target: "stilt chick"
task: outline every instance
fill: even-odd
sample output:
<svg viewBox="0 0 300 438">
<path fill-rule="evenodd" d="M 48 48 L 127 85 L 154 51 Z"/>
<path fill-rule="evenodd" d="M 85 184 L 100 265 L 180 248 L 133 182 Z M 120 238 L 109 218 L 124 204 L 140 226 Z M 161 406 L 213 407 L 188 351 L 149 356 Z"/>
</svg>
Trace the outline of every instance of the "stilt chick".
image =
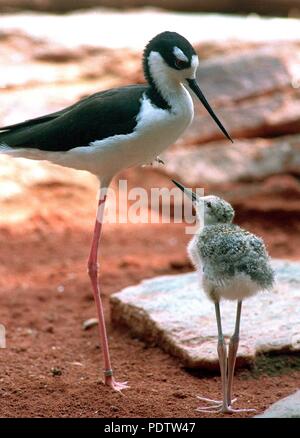
<svg viewBox="0 0 300 438">
<path fill-rule="evenodd" d="M 202 397 L 197 397 L 210 406 L 197 408 L 198 411 L 211 412 L 231 413 L 250 410 L 248 409 L 233 409 L 232 388 L 235 364 L 239 341 L 239 333 L 242 304 L 243 299 L 247 298 L 263 290 L 271 290 L 274 280 L 274 273 L 270 264 L 269 257 L 262 239 L 232 223 L 234 216 L 234 210 L 228 202 L 216 196 L 197 196 L 196 193 L 186 188 L 177 182 L 173 181 L 193 202 L 198 219 L 203 218 L 204 222 L 188 245 L 188 253 L 200 277 L 204 291 L 215 306 L 218 332 L 218 354 L 221 374 L 222 388 L 222 402 Z M 237 308 L 235 330 L 230 340 L 227 356 L 227 348 L 222 331 L 220 308 L 220 301 L 222 299 L 237 300 Z"/>
</svg>

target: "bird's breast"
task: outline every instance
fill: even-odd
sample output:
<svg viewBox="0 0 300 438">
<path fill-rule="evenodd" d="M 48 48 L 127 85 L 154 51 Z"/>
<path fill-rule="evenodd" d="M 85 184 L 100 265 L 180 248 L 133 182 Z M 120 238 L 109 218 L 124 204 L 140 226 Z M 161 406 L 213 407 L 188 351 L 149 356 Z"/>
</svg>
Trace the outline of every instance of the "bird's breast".
<svg viewBox="0 0 300 438">
<path fill-rule="evenodd" d="M 136 125 L 132 132 L 127 134 L 114 135 L 105 139 L 93 141 L 88 147 L 77 148 L 71 152 L 73 160 L 72 167 L 88 170 L 93 173 L 100 176 L 104 174 L 114 175 L 122 169 L 138 165 L 149 163 L 171 144 L 175 142 L 192 121 L 193 115 L 193 105 L 192 100 L 185 88 L 180 95 L 174 98 L 170 109 L 162 109 L 154 105 L 148 97 L 144 95 L 141 101 L 140 111 L 136 117 Z M 78 159 L 75 164 L 74 158 Z"/>
<path fill-rule="evenodd" d="M 190 124 L 193 118 L 194 112 L 192 100 L 188 92 L 184 89 L 181 94 L 177 95 L 177 98 L 172 100 L 170 109 L 161 109 L 152 104 L 150 100 L 146 97 L 143 98 L 141 110 L 137 120 L 138 122 L 134 131 L 132 140 L 132 146 L 135 151 L 135 158 L 141 163 L 151 160 L 162 152 L 167 147 L 176 141 Z"/>
</svg>

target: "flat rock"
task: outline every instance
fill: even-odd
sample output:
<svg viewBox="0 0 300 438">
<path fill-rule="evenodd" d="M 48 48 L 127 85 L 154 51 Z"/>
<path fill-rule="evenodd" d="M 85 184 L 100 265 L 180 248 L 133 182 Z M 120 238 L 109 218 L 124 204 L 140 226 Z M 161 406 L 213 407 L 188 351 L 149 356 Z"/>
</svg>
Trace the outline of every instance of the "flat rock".
<svg viewBox="0 0 300 438">
<path fill-rule="evenodd" d="M 260 180 L 272 175 L 286 173 L 290 173 L 299 174 L 300 164 L 300 135 L 295 135 L 266 139 L 259 139 L 238 140 L 231 144 L 227 141 L 215 142 L 196 147 L 197 146 L 185 147 L 181 146 L 167 150 L 162 156 L 166 166 L 160 166 L 158 170 L 178 179 L 184 183 L 193 186 L 197 184 L 209 183 L 218 184 L 227 182 L 248 181 Z"/>
<path fill-rule="evenodd" d="M 127 326 L 133 334 L 148 342 L 154 342 L 167 352 L 179 358 L 186 367 L 210 369 L 218 367 L 217 346 L 217 331 L 213 304 L 200 289 L 196 272 L 173 276 L 163 276 L 143 281 L 139 285 L 126 288 L 111 296 L 111 312 L 114 323 Z M 277 282 L 274 292 L 260 294 L 245 301 L 242 314 L 240 342 L 238 354 L 237 367 L 253 362 L 257 353 L 279 352 L 281 351 L 300 352 L 300 263 L 278 260 L 273 260 L 273 266 L 275 270 Z M 233 333 L 236 303 L 224 301 L 221 306 L 224 335 L 228 338 Z"/>
<path fill-rule="evenodd" d="M 227 54 L 202 61 L 197 72 L 197 77 L 201 88 L 225 126 L 232 138 L 268 136 L 300 132 L 300 77 L 298 67 L 300 60 L 300 46 L 283 44 L 275 47 L 269 45 L 249 50 L 244 53 Z M 183 140 L 185 144 L 197 144 L 222 139 L 223 134 L 201 105 L 195 99 L 195 116 L 192 125 L 184 135 Z"/>
<path fill-rule="evenodd" d="M 298 391 L 291 395 L 282 399 L 275 403 L 270 406 L 266 411 L 261 414 L 256 416 L 255 418 L 300 418 L 300 389 Z"/>
<path fill-rule="evenodd" d="M 280 135 L 286 135 L 300 132 L 300 87 L 299 90 L 276 92 L 266 96 L 262 96 L 251 99 L 244 100 L 238 103 L 223 106 L 215 109 L 216 113 L 231 136 L 235 141 L 240 138 L 263 137 L 274 137 Z M 224 139 L 223 134 L 207 113 L 204 113 L 197 103 L 195 117 L 191 125 L 181 138 L 180 143 L 184 143 L 188 145 L 192 145 L 210 142 Z"/>
<path fill-rule="evenodd" d="M 277 43 L 275 47 L 270 44 L 265 44 L 263 46 L 251 49 L 243 53 L 229 53 L 206 60 L 202 60 L 197 71 L 197 78 L 199 83 L 209 99 L 217 103 L 219 102 L 223 103 L 227 101 L 239 101 L 274 92 L 287 87 L 292 88 L 293 80 L 300 79 L 299 74 L 296 70 L 299 62 L 300 54 L 300 48 L 298 44 L 284 43 Z"/>
</svg>

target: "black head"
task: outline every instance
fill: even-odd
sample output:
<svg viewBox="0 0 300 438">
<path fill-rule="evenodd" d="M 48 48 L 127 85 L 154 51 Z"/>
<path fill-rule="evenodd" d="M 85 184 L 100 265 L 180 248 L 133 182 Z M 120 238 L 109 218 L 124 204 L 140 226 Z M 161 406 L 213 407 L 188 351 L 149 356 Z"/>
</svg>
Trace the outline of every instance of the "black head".
<svg viewBox="0 0 300 438">
<path fill-rule="evenodd" d="M 234 215 L 235 213 L 233 208 L 228 202 L 221 198 L 213 195 L 205 196 L 199 196 L 193 191 L 185 187 L 177 181 L 172 180 L 177 187 L 184 192 L 187 197 L 192 200 L 194 206 L 198 217 L 201 218 L 203 214 L 204 223 L 207 225 L 211 224 L 230 223 L 233 221 Z"/>
<path fill-rule="evenodd" d="M 147 80 L 151 87 L 150 89 L 154 100 L 163 108 L 168 108 L 169 104 L 166 90 L 173 83 L 182 83 L 194 92 L 226 137 L 232 141 L 228 133 L 212 109 L 202 92 L 196 81 L 196 72 L 199 62 L 198 57 L 194 49 L 187 39 L 175 32 L 166 31 L 155 36 L 145 47 L 143 61 L 144 73 Z"/>
<path fill-rule="evenodd" d="M 192 58 L 197 55 L 194 49 L 187 39 L 175 32 L 166 31 L 157 35 L 149 42 L 144 51 L 144 62 L 146 61 L 149 55 L 153 51 L 159 53 L 164 60 L 168 66 L 176 70 L 182 70 L 191 67 Z"/>
</svg>

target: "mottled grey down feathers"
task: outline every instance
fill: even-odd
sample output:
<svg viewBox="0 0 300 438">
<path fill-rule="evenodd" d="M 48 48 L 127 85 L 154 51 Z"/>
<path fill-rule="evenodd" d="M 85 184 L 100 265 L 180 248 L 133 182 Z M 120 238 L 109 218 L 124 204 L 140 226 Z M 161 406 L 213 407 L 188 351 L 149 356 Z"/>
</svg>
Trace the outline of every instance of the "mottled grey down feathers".
<svg viewBox="0 0 300 438">
<path fill-rule="evenodd" d="M 207 225 L 198 236 L 197 247 L 204 266 L 204 274 L 209 277 L 221 278 L 225 280 L 237 274 L 243 273 L 247 275 L 263 289 L 267 289 L 271 287 L 273 283 L 273 271 L 269 263 L 269 258 L 263 240 L 234 224 L 229 223 L 225 224 Z"/>
<path fill-rule="evenodd" d="M 231 300 L 242 300 L 253 295 L 261 290 L 268 290 L 272 288 L 274 280 L 274 275 L 264 243 L 262 239 L 232 223 L 234 216 L 234 210 L 228 202 L 216 196 L 195 197 L 194 204 L 199 219 L 203 226 L 189 243 L 188 250 L 191 259 L 200 275 L 203 287 L 209 298 L 216 302 L 223 298 Z M 191 197 L 191 192 L 185 192 Z"/>
</svg>

